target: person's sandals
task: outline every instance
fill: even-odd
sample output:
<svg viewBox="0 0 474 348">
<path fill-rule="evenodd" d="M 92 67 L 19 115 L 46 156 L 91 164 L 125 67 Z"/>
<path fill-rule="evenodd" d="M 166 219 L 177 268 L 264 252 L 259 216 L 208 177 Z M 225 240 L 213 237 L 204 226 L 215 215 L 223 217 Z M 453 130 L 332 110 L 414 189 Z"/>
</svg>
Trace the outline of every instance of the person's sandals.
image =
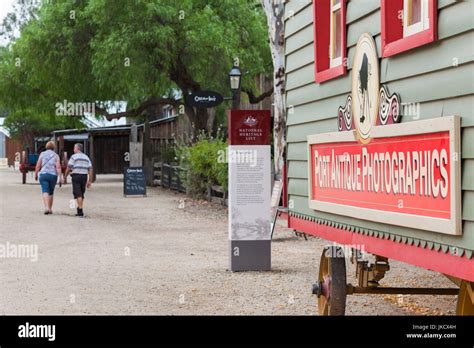
<svg viewBox="0 0 474 348">
<path fill-rule="evenodd" d="M 45 210 L 44 213 L 44 215 L 48 215 L 51 214 L 49 210 Z"/>
</svg>

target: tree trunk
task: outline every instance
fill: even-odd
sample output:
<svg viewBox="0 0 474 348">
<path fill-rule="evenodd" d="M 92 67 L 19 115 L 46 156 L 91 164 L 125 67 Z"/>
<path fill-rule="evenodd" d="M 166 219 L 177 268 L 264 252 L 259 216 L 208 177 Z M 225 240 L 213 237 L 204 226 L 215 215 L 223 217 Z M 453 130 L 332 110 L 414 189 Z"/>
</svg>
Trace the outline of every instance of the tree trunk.
<svg viewBox="0 0 474 348">
<path fill-rule="evenodd" d="M 26 150 L 27 147 L 30 151 L 30 153 L 34 153 L 35 151 L 35 147 L 34 134 L 30 132 L 24 132 L 21 134 L 22 148 L 24 150 Z"/>
<path fill-rule="evenodd" d="M 273 131 L 274 137 L 274 153 L 275 173 L 278 179 L 282 177 L 284 162 L 284 156 L 286 144 L 285 133 L 286 126 L 285 121 L 285 78 L 284 55 L 284 5 L 283 0 L 262 0 L 262 4 L 267 17 L 270 45 L 274 68 L 274 127 Z"/>
<path fill-rule="evenodd" d="M 208 131 L 208 127 L 209 115 L 208 110 L 204 108 L 196 108 L 185 106 L 185 112 L 188 118 L 191 123 L 193 130 L 193 140 L 194 142 L 201 131 Z"/>
<path fill-rule="evenodd" d="M 144 124 L 143 137 L 143 145 L 142 149 L 143 157 L 143 165 L 145 168 L 145 177 L 147 186 L 151 186 L 152 182 L 152 175 L 150 175 L 150 167 L 152 171 L 153 162 L 152 164 L 151 148 L 150 129 L 149 119 L 149 115 L 146 115 Z"/>
<path fill-rule="evenodd" d="M 208 109 L 208 114 L 209 114 L 207 122 L 207 130 L 209 135 L 214 137 L 215 136 L 217 131 L 216 118 L 216 108 L 212 108 Z"/>
</svg>

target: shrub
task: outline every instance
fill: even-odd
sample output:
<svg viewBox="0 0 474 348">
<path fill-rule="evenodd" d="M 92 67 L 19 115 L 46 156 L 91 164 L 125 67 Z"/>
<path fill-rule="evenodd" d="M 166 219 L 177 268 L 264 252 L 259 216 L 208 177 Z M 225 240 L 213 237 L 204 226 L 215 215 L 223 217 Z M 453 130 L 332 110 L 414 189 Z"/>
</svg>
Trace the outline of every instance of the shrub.
<svg viewBox="0 0 474 348">
<path fill-rule="evenodd" d="M 186 177 L 181 179 L 186 183 L 187 190 L 190 195 L 197 197 L 201 197 L 207 194 L 208 189 L 213 185 L 219 185 L 227 192 L 228 173 L 227 164 L 222 155 L 226 153 L 227 149 L 227 142 L 218 137 L 218 138 L 207 137 L 204 133 L 198 136 L 198 141 L 190 146 L 178 145 L 177 152 L 181 167 L 187 169 L 187 173 Z"/>
<path fill-rule="evenodd" d="M 176 162 L 176 151 L 174 146 L 171 146 L 169 145 L 162 150 L 161 155 L 161 161 L 164 163 L 168 164 L 172 164 Z"/>
</svg>

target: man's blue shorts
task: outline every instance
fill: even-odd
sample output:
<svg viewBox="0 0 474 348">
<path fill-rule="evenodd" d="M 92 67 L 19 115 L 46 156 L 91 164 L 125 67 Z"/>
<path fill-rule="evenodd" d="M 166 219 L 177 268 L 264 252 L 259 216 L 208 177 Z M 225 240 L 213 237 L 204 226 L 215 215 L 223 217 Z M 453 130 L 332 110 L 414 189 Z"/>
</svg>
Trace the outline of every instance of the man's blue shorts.
<svg viewBox="0 0 474 348">
<path fill-rule="evenodd" d="M 42 190 L 43 193 L 49 193 L 47 194 L 52 195 L 54 194 L 54 190 L 57 182 L 57 176 L 51 174 L 45 173 L 39 175 L 39 180 Z"/>
</svg>

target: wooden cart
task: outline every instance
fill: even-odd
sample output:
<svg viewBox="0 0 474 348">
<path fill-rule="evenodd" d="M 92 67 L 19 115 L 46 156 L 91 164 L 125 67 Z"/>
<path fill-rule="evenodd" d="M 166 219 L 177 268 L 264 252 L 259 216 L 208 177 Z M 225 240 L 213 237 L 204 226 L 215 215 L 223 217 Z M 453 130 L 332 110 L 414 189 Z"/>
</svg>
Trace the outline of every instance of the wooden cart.
<svg viewBox="0 0 474 348">
<path fill-rule="evenodd" d="M 22 176 L 22 184 L 26 184 L 27 174 L 29 172 L 34 172 L 39 156 L 38 154 L 31 154 L 28 150 L 24 150 L 21 154 L 21 160 L 19 170 Z M 67 153 L 64 151 L 61 157 L 60 156 L 62 173 L 64 175 L 67 168 L 68 159 L 67 157 Z M 64 176 L 65 184 L 67 179 Z"/>
<path fill-rule="evenodd" d="M 38 154 L 31 153 L 30 154 L 28 150 L 24 150 L 21 154 L 21 158 L 19 170 L 22 176 L 22 184 L 26 184 L 27 173 L 30 172 L 34 172 L 39 156 Z"/>
<path fill-rule="evenodd" d="M 323 251 L 313 290 L 318 297 L 320 314 L 344 315 L 347 295 L 360 293 L 383 294 L 458 294 L 457 314 L 474 314 L 474 138 L 472 20 L 473 3 L 469 1 L 431 0 L 420 2 L 383 0 L 379 1 L 291 0 L 285 2 L 285 82 L 287 142 L 286 149 L 288 176 L 286 181 L 290 228 L 337 243 L 338 247 L 330 247 Z M 390 154 L 427 151 L 438 159 L 440 148 L 450 153 L 445 162 L 450 163 L 449 176 L 441 174 L 443 183 L 449 183 L 449 196 L 439 198 L 436 183 L 433 192 L 427 199 L 420 191 L 404 192 L 402 198 L 411 204 L 404 204 L 397 216 L 396 195 L 360 187 L 348 189 L 332 182 L 332 149 L 339 156 L 343 156 L 343 149 L 351 155 L 365 151 L 374 158 L 383 151 L 384 141 Z M 379 282 L 389 270 L 392 259 L 444 274 L 457 286 L 447 289 L 382 287 Z M 351 259 L 357 274 L 357 284 L 347 284 L 345 257 Z M 398 161 L 392 166 L 408 173 L 406 156 L 404 162 Z M 435 174 L 423 180 L 436 182 L 440 177 L 437 168 L 428 168 Z M 416 26 L 409 23 L 413 9 L 421 16 Z M 364 246 L 365 252 L 372 255 L 372 262 L 361 257 L 359 246 Z M 435 127 L 452 120 L 451 129 Z M 313 177 L 318 175 L 320 183 L 312 185 Z M 404 184 L 414 177 L 403 176 Z M 336 163 L 335 183 L 339 180 Z M 315 143 L 318 154 L 309 146 Z M 321 166 L 314 169 L 322 155 Z M 431 128 L 433 137 L 425 136 Z"/>
<path fill-rule="evenodd" d="M 316 281 L 312 290 L 318 298 L 318 310 L 321 315 L 344 315 L 347 295 L 364 293 L 371 294 L 406 294 L 429 295 L 458 295 L 458 299 L 456 311 L 457 315 L 474 315 L 474 260 L 461 256 L 456 255 L 455 249 L 451 248 L 452 254 L 443 246 L 438 243 L 422 241 L 417 241 L 407 238 L 387 236 L 372 230 L 366 230 L 352 226 L 327 221 L 290 213 L 289 220 L 289 226 L 295 230 L 326 239 L 342 245 L 364 245 L 367 253 L 374 255 L 375 261 L 370 262 L 356 249 L 350 249 L 350 255 L 346 255 L 344 249 L 339 246 L 329 246 L 322 252 Z M 390 269 L 389 260 L 394 259 L 427 269 L 442 273 L 450 279 L 457 287 L 443 289 L 422 288 L 380 287 L 379 282 Z M 355 270 L 358 280 L 358 284 L 348 284 L 346 280 L 346 256 L 350 256 L 351 263 L 355 265 Z"/>
</svg>

